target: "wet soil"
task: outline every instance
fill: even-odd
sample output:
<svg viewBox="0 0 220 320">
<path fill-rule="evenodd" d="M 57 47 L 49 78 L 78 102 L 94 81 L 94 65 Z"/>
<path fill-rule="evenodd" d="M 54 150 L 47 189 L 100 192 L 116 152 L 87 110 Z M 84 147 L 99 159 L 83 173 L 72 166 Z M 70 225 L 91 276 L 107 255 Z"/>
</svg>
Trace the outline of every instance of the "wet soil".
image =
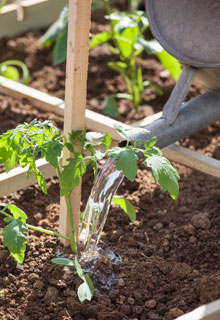
<svg viewBox="0 0 220 320">
<path fill-rule="evenodd" d="M 110 287 L 105 285 L 109 276 L 95 279 L 96 292 L 93 301 L 81 304 L 75 294 L 80 281 L 73 275 L 73 270 L 52 264 L 51 259 L 61 254 L 69 255 L 70 251 L 64 248 L 57 238 L 30 231 L 28 236 L 29 240 L 26 256 L 23 265 L 18 265 L 9 255 L 7 250 L 0 244 L 0 289 L 4 290 L 4 294 L 0 295 L 0 319 L 39 320 L 139 320 L 159 319 L 171 320 L 203 304 L 220 298 L 220 254 L 219 250 L 220 238 L 220 187 L 219 180 L 211 178 L 180 165 L 173 163 L 180 175 L 180 197 L 175 202 L 154 183 L 150 170 L 140 167 L 134 183 L 124 180 L 118 192 L 128 198 L 137 209 L 137 220 L 132 226 L 126 215 L 113 205 L 102 235 L 101 247 L 111 249 L 121 261 L 116 265 L 109 265 L 104 258 L 99 261 L 99 269 L 104 275 L 114 271 L 115 278 Z M 39 50 L 38 42 L 41 32 L 33 31 L 14 39 L 0 41 L 0 61 L 11 58 L 21 59 L 29 66 L 32 79 L 30 86 L 64 99 L 65 65 L 53 67 L 51 61 L 51 50 Z M 48 196 L 43 195 L 36 185 L 2 198 L 0 202 L 16 204 L 28 214 L 28 223 L 57 231 L 59 215 L 59 187 L 57 178 L 48 180 Z M 89 65 L 87 105 L 93 110 L 100 112 L 106 94 L 126 91 L 122 78 L 106 67 L 107 62 L 116 59 L 105 47 L 98 47 L 90 52 Z M 120 113 L 119 120 L 129 122 L 161 110 L 174 85 L 173 81 L 154 57 L 148 57 L 143 63 L 144 78 L 153 81 L 162 87 L 166 94 L 158 97 L 150 87 L 145 89 L 142 107 L 139 114 L 135 114 L 128 102 L 122 99 L 119 109 Z M 0 94 L 0 133 L 25 121 L 29 122 L 34 118 L 52 120 L 62 131 L 63 119 L 55 114 L 39 111 L 31 106 L 27 100 L 18 100 Z M 219 158 L 219 122 L 205 130 L 181 142 L 185 146 L 211 156 Z M 92 184 L 92 174 L 88 172 L 83 181 L 82 211 L 85 206 Z M 201 90 L 193 85 L 188 98 L 195 97 Z M 93 33 L 108 27 L 92 22 Z M 5 224 L 1 221 L 1 227 Z"/>
</svg>

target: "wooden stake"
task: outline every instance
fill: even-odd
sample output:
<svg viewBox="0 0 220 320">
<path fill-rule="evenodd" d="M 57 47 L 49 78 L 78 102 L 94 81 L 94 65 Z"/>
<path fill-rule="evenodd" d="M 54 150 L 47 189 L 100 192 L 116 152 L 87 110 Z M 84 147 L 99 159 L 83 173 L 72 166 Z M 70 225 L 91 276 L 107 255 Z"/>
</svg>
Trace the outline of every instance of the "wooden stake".
<svg viewBox="0 0 220 320">
<path fill-rule="evenodd" d="M 68 36 L 67 57 L 66 78 L 65 99 L 64 122 L 64 134 L 66 135 L 73 130 L 80 130 L 85 128 L 85 114 L 87 83 L 88 59 L 88 54 L 89 36 L 91 16 L 91 0 L 69 0 L 69 15 Z M 76 235 L 77 237 L 78 233 L 80 212 L 81 192 L 81 185 L 80 185 L 72 191 L 71 200 L 73 213 L 74 227 Z M 61 198 L 59 229 L 61 234 L 68 235 L 69 231 L 67 217 L 67 210 L 65 202 L 63 198 Z M 67 159 L 71 156 L 69 151 L 65 151 L 63 157 L 63 165 L 65 165 Z"/>
</svg>

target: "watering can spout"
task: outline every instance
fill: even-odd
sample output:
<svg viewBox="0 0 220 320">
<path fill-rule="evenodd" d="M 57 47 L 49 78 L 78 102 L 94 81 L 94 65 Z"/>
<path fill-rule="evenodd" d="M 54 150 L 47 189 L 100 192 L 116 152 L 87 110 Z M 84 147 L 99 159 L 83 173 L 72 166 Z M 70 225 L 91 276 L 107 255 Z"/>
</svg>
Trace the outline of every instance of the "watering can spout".
<svg viewBox="0 0 220 320">
<path fill-rule="evenodd" d="M 159 148 L 163 148 L 175 142 L 188 136 L 205 128 L 220 119 L 220 92 L 209 91 L 187 102 L 183 105 L 181 107 L 175 121 L 171 126 L 168 122 L 163 116 L 149 125 L 144 128 L 149 130 L 151 134 L 138 135 L 133 138 L 133 142 L 137 140 L 141 141 L 140 147 L 144 149 L 144 143 L 148 140 L 153 137 L 157 137 L 157 144 L 156 144 Z"/>
</svg>

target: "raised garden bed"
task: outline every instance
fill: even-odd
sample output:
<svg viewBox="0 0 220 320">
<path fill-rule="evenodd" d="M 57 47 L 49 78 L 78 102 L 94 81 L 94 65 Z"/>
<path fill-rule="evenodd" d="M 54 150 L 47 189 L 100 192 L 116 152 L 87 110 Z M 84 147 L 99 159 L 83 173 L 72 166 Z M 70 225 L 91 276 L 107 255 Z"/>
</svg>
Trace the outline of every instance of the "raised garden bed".
<svg viewBox="0 0 220 320">
<path fill-rule="evenodd" d="M 82 304 L 78 302 L 75 292 L 78 281 L 72 277 L 72 271 L 51 264 L 50 260 L 60 252 L 67 252 L 57 240 L 32 232 L 29 238 L 28 251 L 23 266 L 17 265 L 4 248 L 0 252 L 0 287 L 6 293 L 0 297 L 0 311 L 1 319 L 78 319 L 96 319 L 100 320 L 115 319 L 174 319 L 182 314 L 192 310 L 201 304 L 215 300 L 220 297 L 219 262 L 219 202 L 220 196 L 219 181 L 177 164 L 177 169 L 181 177 L 180 184 L 180 196 L 178 201 L 174 202 L 154 183 L 149 172 L 145 169 L 140 170 L 134 183 L 125 180 L 118 192 L 130 199 L 137 209 L 137 222 L 132 226 L 125 215 L 113 206 L 104 230 L 102 246 L 110 249 L 120 258 L 120 262 L 114 269 L 115 281 L 105 287 L 108 273 L 104 279 L 97 278 L 95 284 L 97 291 L 92 302 Z M 64 83 L 65 71 L 64 66 L 53 68 L 50 61 L 51 51 L 47 50 L 42 52 L 38 48 L 36 41 L 40 36 L 39 32 L 31 32 L 15 39 L 3 40 L 0 46 L 2 60 L 15 56 L 26 62 L 31 70 L 32 78 L 31 86 L 50 93 L 60 98 L 64 97 Z M 59 192 L 57 182 L 55 178 L 48 181 L 48 190 L 49 198 L 45 199 L 38 187 L 33 186 L 0 199 L 4 202 L 16 203 L 27 212 L 29 218 L 28 222 L 45 227 L 57 227 L 59 215 Z M 105 67 L 108 54 L 104 48 L 98 48 L 90 54 L 88 86 L 88 106 L 96 110 L 102 105 L 105 94 L 114 91 L 116 87 L 123 86 L 120 78 Z M 41 120 L 50 119 L 62 130 L 63 118 L 50 112 L 37 111 L 26 99 L 18 100 L 0 94 L 0 105 L 1 117 L 0 132 L 4 131 L 26 121 L 30 121 L 36 117 Z M 146 65 L 145 76 L 154 79 L 165 91 L 165 96 L 157 98 L 151 88 L 146 90 L 142 115 L 147 115 L 160 111 L 171 91 L 174 82 L 167 76 L 164 78 L 163 70 L 153 57 L 142 63 Z M 198 134 L 184 140 L 183 145 L 208 155 L 218 157 L 219 123 Z M 127 102 L 122 101 L 120 105 L 120 120 L 125 119 L 129 122 L 140 119 L 141 115 L 135 115 Z M 89 172 L 83 185 L 83 195 L 82 210 L 85 205 L 92 182 L 92 177 Z M 103 260 L 98 267 L 110 272 Z M 191 97 L 199 91 L 195 86 L 190 93 Z M 97 23 L 93 23 L 93 28 L 104 28 Z M 106 85 L 102 79 L 107 76 Z"/>
</svg>

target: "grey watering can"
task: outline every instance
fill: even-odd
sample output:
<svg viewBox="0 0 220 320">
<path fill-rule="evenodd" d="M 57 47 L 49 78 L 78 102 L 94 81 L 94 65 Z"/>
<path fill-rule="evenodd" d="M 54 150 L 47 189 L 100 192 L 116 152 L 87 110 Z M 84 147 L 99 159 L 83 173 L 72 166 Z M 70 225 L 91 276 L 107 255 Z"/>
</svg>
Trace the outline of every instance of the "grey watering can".
<svg viewBox="0 0 220 320">
<path fill-rule="evenodd" d="M 158 141 L 157 145 L 162 148 L 174 142 L 195 132 L 203 129 L 214 122 L 220 119 L 220 0 L 146 0 L 146 11 L 152 33 L 158 41 L 169 53 L 175 57 L 182 63 L 183 67 L 182 73 L 168 100 L 163 109 L 162 117 L 146 128 L 151 131 L 151 136 L 156 136 Z M 183 102 L 193 81 L 194 80 L 201 84 L 207 89 L 206 93 L 184 104 Z M 140 138 L 143 143 L 149 136 L 138 136 L 135 140 Z"/>
</svg>

